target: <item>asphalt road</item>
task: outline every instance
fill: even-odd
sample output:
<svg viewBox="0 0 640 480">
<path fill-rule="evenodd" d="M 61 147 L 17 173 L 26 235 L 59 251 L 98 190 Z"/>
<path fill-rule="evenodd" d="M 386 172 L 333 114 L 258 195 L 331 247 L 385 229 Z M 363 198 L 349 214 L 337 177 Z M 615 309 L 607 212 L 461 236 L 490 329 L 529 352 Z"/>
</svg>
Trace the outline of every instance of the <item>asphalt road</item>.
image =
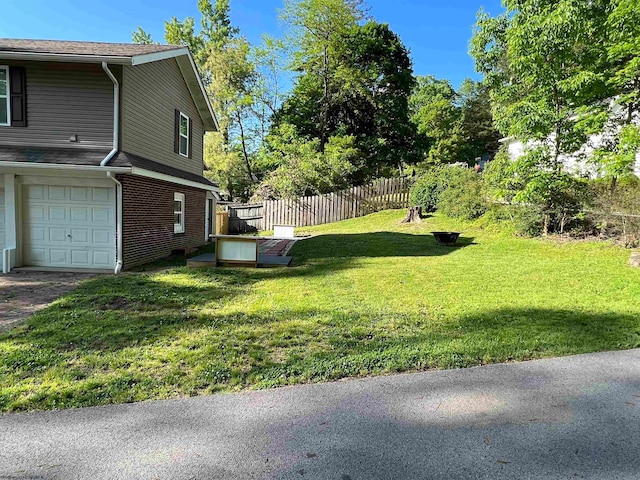
<svg viewBox="0 0 640 480">
<path fill-rule="evenodd" d="M 640 478 L 640 349 L 452 371 L 430 372 L 236 394 L 54 412 L 0 416 L 0 478 L 7 479 L 296 479 L 631 479 Z"/>
</svg>

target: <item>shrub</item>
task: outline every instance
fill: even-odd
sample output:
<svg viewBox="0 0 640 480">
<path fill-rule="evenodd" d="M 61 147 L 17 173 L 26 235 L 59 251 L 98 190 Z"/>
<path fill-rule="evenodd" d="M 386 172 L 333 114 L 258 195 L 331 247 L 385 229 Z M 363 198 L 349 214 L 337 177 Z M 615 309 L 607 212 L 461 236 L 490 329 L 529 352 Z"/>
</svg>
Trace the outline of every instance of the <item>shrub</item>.
<svg viewBox="0 0 640 480">
<path fill-rule="evenodd" d="M 539 208 L 534 206 L 494 204 L 488 210 L 479 221 L 479 225 L 483 228 L 497 228 L 498 230 L 521 236 L 532 237 L 538 236 L 542 233 L 544 218 L 544 214 Z"/>
<path fill-rule="evenodd" d="M 452 179 L 464 173 L 468 172 L 468 169 L 460 167 L 455 167 L 444 165 L 435 166 L 426 171 L 414 184 L 412 188 L 410 197 L 412 205 L 419 206 L 427 213 L 435 212 L 438 207 L 439 199 L 442 192 L 446 190 Z"/>
<path fill-rule="evenodd" d="M 640 245 L 640 187 L 640 181 L 634 177 L 613 184 L 607 181 L 600 180 L 592 182 L 592 199 L 587 218 L 600 236 L 607 238 L 620 238 L 626 246 L 634 248 Z"/>
<path fill-rule="evenodd" d="M 448 187 L 440 193 L 437 206 L 442 213 L 454 218 L 459 218 L 467 220 L 473 220 L 478 218 L 485 214 L 488 208 L 488 203 L 486 198 L 483 177 L 472 170 L 462 168 L 457 170 L 456 175 L 449 179 Z"/>
</svg>

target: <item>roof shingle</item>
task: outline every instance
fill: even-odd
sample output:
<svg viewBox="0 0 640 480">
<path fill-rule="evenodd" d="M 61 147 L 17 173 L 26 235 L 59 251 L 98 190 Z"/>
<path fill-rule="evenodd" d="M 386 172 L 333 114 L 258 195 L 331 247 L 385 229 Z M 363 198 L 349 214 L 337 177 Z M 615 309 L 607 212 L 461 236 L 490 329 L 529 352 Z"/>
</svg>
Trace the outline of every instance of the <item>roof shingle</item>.
<svg viewBox="0 0 640 480">
<path fill-rule="evenodd" d="M 130 57 L 141 55 L 157 53 L 186 48 L 182 46 L 170 45 L 148 45 L 117 43 L 91 42 L 49 40 L 15 39 L 0 38 L 0 52 L 32 53 L 37 54 L 81 55 L 107 57 Z"/>
</svg>

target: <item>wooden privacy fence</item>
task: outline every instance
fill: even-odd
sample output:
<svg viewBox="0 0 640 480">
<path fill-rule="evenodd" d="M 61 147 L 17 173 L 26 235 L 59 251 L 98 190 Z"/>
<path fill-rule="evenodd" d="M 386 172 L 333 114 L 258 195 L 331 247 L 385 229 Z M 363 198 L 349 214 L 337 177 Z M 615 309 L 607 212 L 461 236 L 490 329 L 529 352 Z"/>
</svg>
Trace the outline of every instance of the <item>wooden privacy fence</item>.
<svg viewBox="0 0 640 480">
<path fill-rule="evenodd" d="M 328 194 L 290 199 L 264 201 L 262 213 L 263 217 L 262 228 L 266 230 L 272 230 L 274 225 L 294 225 L 298 227 L 320 225 L 363 216 L 382 210 L 409 207 L 409 193 L 412 180 L 405 178 L 380 179 L 367 186 L 355 187 L 345 190 Z"/>
<path fill-rule="evenodd" d="M 228 205 L 229 219 L 229 234 L 243 234 L 263 230 L 263 204 L 251 204 L 247 205 Z"/>
</svg>

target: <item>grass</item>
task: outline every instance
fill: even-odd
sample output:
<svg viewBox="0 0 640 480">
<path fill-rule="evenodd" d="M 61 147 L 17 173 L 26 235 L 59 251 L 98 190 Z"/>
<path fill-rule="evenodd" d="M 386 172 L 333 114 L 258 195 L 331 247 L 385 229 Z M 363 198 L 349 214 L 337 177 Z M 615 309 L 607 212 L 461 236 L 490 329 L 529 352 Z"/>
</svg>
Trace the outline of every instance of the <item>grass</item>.
<svg viewBox="0 0 640 480">
<path fill-rule="evenodd" d="M 360 219 L 306 229 L 300 233 L 317 235 L 294 246 L 295 268 L 275 270 L 225 269 L 192 270 L 180 266 L 91 280 L 15 329 L 0 336 L 0 412 L 88 406 L 320 381 L 404 371 L 459 367 L 640 346 L 640 271 L 626 266 L 630 252 L 608 244 L 592 242 L 557 243 L 547 240 L 518 238 L 480 230 L 436 215 L 420 225 L 399 225 L 402 211 L 388 211 Z M 464 230 L 459 248 L 437 247 L 428 231 Z"/>
</svg>

